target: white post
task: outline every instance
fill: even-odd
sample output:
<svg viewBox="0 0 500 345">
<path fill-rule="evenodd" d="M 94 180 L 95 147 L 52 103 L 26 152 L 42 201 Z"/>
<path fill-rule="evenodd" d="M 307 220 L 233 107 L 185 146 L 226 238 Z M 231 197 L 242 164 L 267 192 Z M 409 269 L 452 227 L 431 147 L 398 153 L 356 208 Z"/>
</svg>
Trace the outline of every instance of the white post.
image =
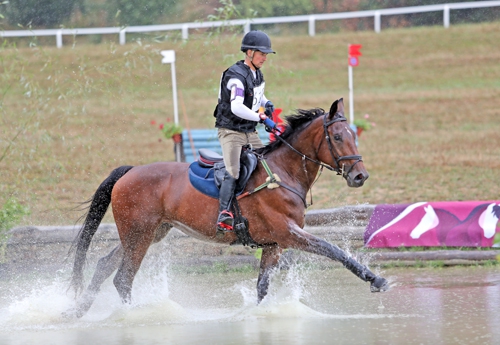
<svg viewBox="0 0 500 345">
<path fill-rule="evenodd" d="M 354 121 L 354 117 L 353 104 L 353 68 L 349 64 L 348 69 L 349 89 L 349 102 L 350 118 L 350 122 L 352 125 Z"/>
<path fill-rule="evenodd" d="M 309 24 L 308 26 L 309 36 L 315 36 L 315 17 L 314 15 L 310 15 L 308 20 Z"/>
<path fill-rule="evenodd" d="M 450 22 L 450 6 L 446 4 L 445 6 L 444 4 L 444 11 L 443 16 L 444 26 L 445 28 L 449 28 Z"/>
<path fill-rule="evenodd" d="M 173 94 L 174 116 L 174 121 L 177 125 L 179 121 L 178 117 L 177 94 L 176 80 L 175 61 L 175 51 L 173 50 L 165 50 L 160 52 L 163 57 L 162 62 L 164 64 L 171 63 L 172 84 Z"/>
<path fill-rule="evenodd" d="M 188 24 L 184 24 L 182 27 L 182 38 L 185 42 L 188 38 L 189 32 L 189 28 Z"/>
<path fill-rule="evenodd" d="M 126 28 L 123 28 L 119 33 L 119 44 L 121 45 L 125 45 L 126 43 Z"/>
<path fill-rule="evenodd" d="M 62 29 L 59 29 L 56 34 L 56 42 L 57 48 L 62 48 L 63 44 L 62 35 Z"/>
<path fill-rule="evenodd" d="M 244 32 L 245 34 L 251 31 L 251 24 L 250 20 L 247 20 L 244 25 Z"/>
<path fill-rule="evenodd" d="M 171 67 L 172 82 L 173 96 L 174 116 L 174 120 L 177 125 L 179 122 L 178 113 L 177 94 L 176 78 L 175 61 L 173 61 Z"/>
<path fill-rule="evenodd" d="M 177 124 L 179 123 L 178 113 L 177 96 L 176 76 L 175 65 L 175 50 L 165 50 L 160 52 L 163 57 L 162 62 L 164 64 L 171 63 L 172 86 L 173 94 L 174 118 L 174 123 Z M 175 143 L 175 154 L 177 163 L 182 161 L 182 155 L 180 143 Z"/>
<path fill-rule="evenodd" d="M 375 11 L 374 22 L 374 29 L 376 33 L 380 33 L 381 29 L 381 15 L 380 11 Z"/>
</svg>

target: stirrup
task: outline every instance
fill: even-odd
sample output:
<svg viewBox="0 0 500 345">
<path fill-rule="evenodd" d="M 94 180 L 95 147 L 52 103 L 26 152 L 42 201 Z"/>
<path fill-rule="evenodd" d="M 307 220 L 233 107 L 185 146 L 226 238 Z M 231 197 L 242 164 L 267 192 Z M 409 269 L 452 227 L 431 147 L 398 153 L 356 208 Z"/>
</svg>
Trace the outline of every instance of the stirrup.
<svg viewBox="0 0 500 345">
<path fill-rule="evenodd" d="M 234 216 L 233 216 L 232 212 L 225 210 L 224 210 L 220 212 L 217 223 L 217 232 L 226 232 L 233 231 Z"/>
</svg>

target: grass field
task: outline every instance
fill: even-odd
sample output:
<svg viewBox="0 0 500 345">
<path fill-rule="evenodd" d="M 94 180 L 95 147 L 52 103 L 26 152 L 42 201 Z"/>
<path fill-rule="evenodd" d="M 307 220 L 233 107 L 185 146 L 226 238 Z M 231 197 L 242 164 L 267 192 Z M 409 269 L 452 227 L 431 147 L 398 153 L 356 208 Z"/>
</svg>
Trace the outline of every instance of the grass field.
<svg viewBox="0 0 500 345">
<path fill-rule="evenodd" d="M 359 32 L 309 36 L 272 36 L 276 55 L 270 56 L 263 69 L 266 79 L 266 95 L 288 115 L 296 109 L 328 108 L 334 99 L 343 97 L 348 106 L 347 59 L 347 43 L 363 44 L 360 66 L 354 69 L 355 109 L 356 118 L 368 113 L 377 126 L 360 137 L 359 150 L 371 176 L 363 188 L 351 189 L 335 174 L 325 171 L 313 189 L 314 209 L 362 203 L 372 204 L 454 200 L 486 200 L 499 198 L 500 161 L 500 22 L 487 24 L 388 30 L 381 33 Z M 160 132 L 150 121 L 162 122 L 173 118 L 170 66 L 161 64 L 160 50 L 175 49 L 177 56 L 176 68 L 181 123 L 192 128 L 211 128 L 221 71 L 243 56 L 238 49 L 241 36 L 223 36 L 211 37 L 191 35 L 189 42 L 130 43 L 122 47 L 113 42 L 96 45 L 68 44 L 62 49 L 47 47 L 18 48 L 6 43 L 0 50 L 0 206 L 12 195 L 32 210 L 23 221 L 25 225 L 73 224 L 81 214 L 70 209 L 88 198 L 113 168 L 126 164 L 136 165 L 174 158 L 172 142 L 160 140 Z M 104 221 L 112 221 L 109 213 Z"/>
</svg>

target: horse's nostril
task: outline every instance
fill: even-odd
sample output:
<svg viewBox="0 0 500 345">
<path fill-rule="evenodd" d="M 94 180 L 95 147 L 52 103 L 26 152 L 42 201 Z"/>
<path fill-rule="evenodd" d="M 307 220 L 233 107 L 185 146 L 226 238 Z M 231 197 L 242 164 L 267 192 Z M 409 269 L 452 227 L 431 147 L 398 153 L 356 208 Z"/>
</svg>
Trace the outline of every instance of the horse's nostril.
<svg viewBox="0 0 500 345">
<path fill-rule="evenodd" d="M 355 180 L 357 182 L 362 181 L 366 180 L 365 179 L 364 175 L 360 173 L 361 174 L 356 175 Z"/>
</svg>

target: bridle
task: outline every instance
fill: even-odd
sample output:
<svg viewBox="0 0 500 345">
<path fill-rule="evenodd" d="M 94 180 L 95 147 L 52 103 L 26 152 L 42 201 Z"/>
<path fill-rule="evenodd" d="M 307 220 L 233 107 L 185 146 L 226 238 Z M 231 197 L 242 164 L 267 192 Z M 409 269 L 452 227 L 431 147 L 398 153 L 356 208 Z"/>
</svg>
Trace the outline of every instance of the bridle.
<svg viewBox="0 0 500 345">
<path fill-rule="evenodd" d="M 332 142 L 328 131 L 328 127 L 333 124 L 337 122 L 346 122 L 347 120 L 342 113 L 338 112 L 334 115 L 334 119 L 328 122 L 326 120 L 327 116 L 325 115 L 323 121 L 323 127 L 325 136 L 331 156 L 337 167 L 333 167 L 320 161 L 311 158 L 303 154 L 296 149 L 292 146 L 279 135 L 275 135 L 276 138 L 286 145 L 293 151 L 302 156 L 302 160 L 308 160 L 318 165 L 331 171 L 337 172 L 337 175 L 340 175 L 346 179 L 349 173 L 351 172 L 355 165 L 362 161 L 362 155 L 354 155 L 340 156 L 334 146 Z M 341 162 L 345 160 L 355 160 L 354 165 L 353 163 L 346 172 L 345 168 L 343 163 L 341 167 Z M 336 119 L 336 115 L 339 115 Z"/>
</svg>

